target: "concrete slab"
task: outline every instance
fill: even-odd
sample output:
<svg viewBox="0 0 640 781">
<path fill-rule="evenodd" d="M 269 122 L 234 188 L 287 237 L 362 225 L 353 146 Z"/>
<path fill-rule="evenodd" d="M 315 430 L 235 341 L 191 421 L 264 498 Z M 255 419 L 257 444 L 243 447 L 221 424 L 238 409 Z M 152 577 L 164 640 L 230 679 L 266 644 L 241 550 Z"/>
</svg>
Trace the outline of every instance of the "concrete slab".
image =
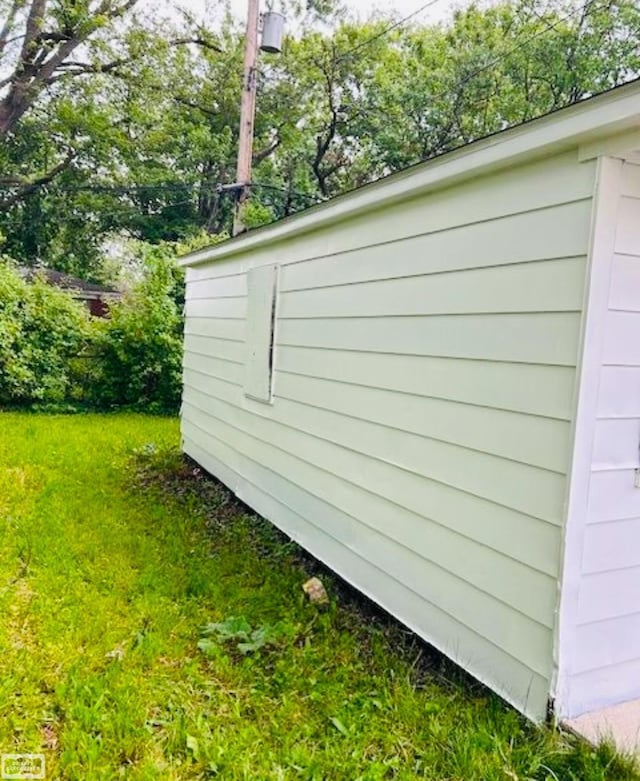
<svg viewBox="0 0 640 781">
<path fill-rule="evenodd" d="M 593 743 L 598 743 L 604 738 L 611 739 L 620 751 L 626 753 L 637 753 L 640 758 L 640 699 L 584 714 L 576 719 L 566 721 L 567 726 Z"/>
</svg>

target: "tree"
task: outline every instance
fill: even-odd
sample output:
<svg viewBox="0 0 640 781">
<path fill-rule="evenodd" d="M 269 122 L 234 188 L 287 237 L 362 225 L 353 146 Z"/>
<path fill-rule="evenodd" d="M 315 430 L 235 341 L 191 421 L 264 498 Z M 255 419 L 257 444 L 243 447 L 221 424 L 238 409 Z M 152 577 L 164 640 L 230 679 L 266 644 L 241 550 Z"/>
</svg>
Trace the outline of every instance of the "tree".
<svg viewBox="0 0 640 781">
<path fill-rule="evenodd" d="M 26 113 L 32 108 L 45 92 L 68 74 L 79 75 L 97 68 L 95 63 L 70 60 L 71 56 L 96 33 L 107 28 L 134 6 L 136 0 L 98 0 L 98 2 L 67 0 L 51 3 L 46 0 L 3 0 L 1 8 L 4 17 L 0 37 L 0 55 L 9 66 L 9 73 L 0 82 L 0 140 L 6 139 Z M 30 180 L 16 176 L 5 178 L 4 183 L 17 185 L 17 192 L 9 197 L 15 199 L 39 186 L 48 182 L 71 162 L 74 153 L 69 148 L 57 163 L 34 179 Z"/>
<path fill-rule="evenodd" d="M 389 18 L 354 23 L 332 4 L 321 9 L 328 25 L 298 24 L 304 35 L 288 37 L 282 57 L 260 57 L 258 107 L 256 120 L 252 219 L 257 223 L 274 219 L 475 139 L 606 89 L 640 73 L 640 7 L 635 0 L 586 0 L 582 6 L 566 5 L 567 0 L 514 0 L 482 9 L 473 5 L 455 14 L 447 24 L 394 26 Z M 28 264 L 38 260 L 71 272 L 98 278 L 105 272 L 101 257 L 107 237 L 122 234 L 153 243 L 186 239 L 205 230 L 218 235 L 228 229 L 232 212 L 238 130 L 244 32 L 236 20 L 226 15 L 213 30 L 203 30 L 189 21 L 160 25 L 133 16 L 112 19 L 93 31 L 56 72 L 56 80 L 38 94 L 0 146 L 0 169 L 15 178 L 0 212 L 0 229 L 6 236 L 6 251 Z M 70 6 L 96 10 L 98 0 L 50 0 L 50 10 Z M 307 14 L 302 1 L 292 0 L 292 13 Z M 24 3 L 20 10 L 23 27 L 33 3 Z M 6 42 L 17 58 L 22 44 Z M 49 29 L 63 30 L 57 16 Z"/>
<path fill-rule="evenodd" d="M 392 168 L 402 167 L 613 87 L 640 73 L 640 54 L 636 44 L 640 30 L 640 7 L 634 0 L 586 1 L 581 7 L 533 0 L 520 0 L 481 10 L 474 6 L 456 14 L 448 27 L 415 28 L 397 41 L 397 56 L 388 60 L 384 68 L 377 71 L 375 87 L 369 91 L 367 136 L 377 139 L 371 149 L 376 161 L 388 163 Z"/>
<path fill-rule="evenodd" d="M 151 239 L 165 238 L 154 234 L 154 220 L 162 219 L 164 226 L 194 221 L 194 216 L 185 205 L 185 190 L 174 189 L 167 208 L 158 209 L 152 169 L 142 181 L 149 188 L 128 190 L 120 188 L 121 179 L 130 182 L 129 162 L 135 160 L 144 100 L 148 109 L 156 105 L 162 90 L 162 71 L 169 72 L 189 46 L 220 52 L 213 34 L 185 21 L 178 24 L 155 23 L 129 14 L 136 0 L 54 0 L 48 1 L 0 0 L 0 7 L 5 14 L 0 50 L 6 72 L 0 86 L 0 218 L 7 239 L 4 249 L 26 264 L 44 262 L 83 276 L 99 277 L 101 246 L 104 236 L 130 222 Z M 150 156 L 158 157 L 157 147 Z"/>
</svg>

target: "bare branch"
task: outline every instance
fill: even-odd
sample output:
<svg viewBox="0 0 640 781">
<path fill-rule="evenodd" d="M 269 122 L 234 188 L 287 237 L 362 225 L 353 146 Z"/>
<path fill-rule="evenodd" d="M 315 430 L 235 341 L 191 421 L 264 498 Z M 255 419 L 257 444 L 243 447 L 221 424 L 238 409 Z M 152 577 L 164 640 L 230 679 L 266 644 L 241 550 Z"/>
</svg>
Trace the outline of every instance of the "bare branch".
<svg viewBox="0 0 640 781">
<path fill-rule="evenodd" d="M 174 101 L 180 104 L 199 111 L 208 116 L 216 117 L 219 116 L 219 112 L 205 107 L 195 102 L 182 97 L 174 95 L 172 98 Z"/>
<path fill-rule="evenodd" d="M 223 50 L 216 44 L 211 41 L 199 36 L 187 37 L 175 39 L 169 42 L 170 45 L 176 45 L 193 44 L 219 53 L 223 53 Z"/>
<path fill-rule="evenodd" d="M 92 63 L 68 60 L 59 64 L 56 70 L 63 70 L 70 75 L 77 75 L 89 73 L 108 73 L 113 71 L 120 67 L 131 63 L 135 61 L 136 57 L 131 57 L 121 58 L 105 63 Z M 195 38 L 180 38 L 168 41 L 168 45 L 175 46 L 189 44 L 195 44 L 222 54 L 223 50 L 210 42 L 197 37 Z M 53 75 L 48 81 L 49 84 L 53 83 L 59 79 L 59 75 Z M 193 105 L 192 108 L 197 108 L 207 113 L 205 109 L 197 105 Z"/>
<path fill-rule="evenodd" d="M 253 165 L 256 166 L 261 162 L 268 158 L 272 154 L 275 152 L 280 145 L 282 140 L 278 134 L 274 141 L 253 155 Z"/>
<path fill-rule="evenodd" d="M 90 73 L 108 73 L 124 65 L 131 63 L 135 58 L 129 57 L 119 59 L 106 63 L 90 63 L 78 61 L 72 61 L 68 60 L 60 63 L 56 69 L 58 75 L 54 75 L 46 82 L 50 84 L 57 80 L 62 74 L 75 75 Z"/>
<path fill-rule="evenodd" d="M 71 164 L 75 156 L 75 152 L 69 148 L 64 159 L 54 167 L 45 173 L 35 179 L 30 180 L 15 178 L 8 177 L 0 181 L 4 184 L 11 186 L 17 186 L 18 190 L 0 201 L 0 209 L 5 210 L 17 202 L 46 184 L 50 182 Z"/>
</svg>

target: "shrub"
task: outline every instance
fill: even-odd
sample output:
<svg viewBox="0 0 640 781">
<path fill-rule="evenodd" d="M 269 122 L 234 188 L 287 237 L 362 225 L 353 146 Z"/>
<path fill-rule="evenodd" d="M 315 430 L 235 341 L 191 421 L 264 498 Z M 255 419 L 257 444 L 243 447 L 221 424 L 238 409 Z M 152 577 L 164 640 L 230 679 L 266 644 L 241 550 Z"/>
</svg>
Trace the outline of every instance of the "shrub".
<svg viewBox="0 0 640 781">
<path fill-rule="evenodd" d="M 111 306 L 109 319 L 95 322 L 94 359 L 94 373 L 90 385 L 91 400 L 101 408 L 124 406 L 155 412 L 176 412 L 180 406 L 181 382 L 183 279 L 170 247 L 160 245 L 144 249 L 144 277 L 122 299 Z"/>
<path fill-rule="evenodd" d="M 15 267 L 8 260 L 0 260 L 0 405 L 57 404 L 73 396 L 72 387 L 76 379 L 71 360 L 85 350 L 89 337 L 89 316 L 84 306 L 74 300 L 66 293 L 50 286 L 40 279 L 27 283 L 20 276 Z"/>
</svg>

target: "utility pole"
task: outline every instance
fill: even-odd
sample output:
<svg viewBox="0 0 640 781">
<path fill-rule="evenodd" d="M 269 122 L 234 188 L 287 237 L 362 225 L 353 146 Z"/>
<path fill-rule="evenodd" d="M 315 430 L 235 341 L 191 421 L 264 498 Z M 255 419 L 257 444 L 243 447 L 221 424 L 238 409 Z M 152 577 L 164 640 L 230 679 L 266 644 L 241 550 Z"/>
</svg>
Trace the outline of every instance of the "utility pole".
<svg viewBox="0 0 640 781">
<path fill-rule="evenodd" d="M 251 181 L 254 127 L 257 85 L 258 28 L 259 24 L 259 0 L 248 0 L 248 10 L 246 32 L 244 67 L 241 103 L 239 142 L 236 177 L 238 185 L 234 216 L 233 235 L 237 235 L 245 230 L 243 219 L 244 208 L 249 195 L 249 186 Z"/>
</svg>

